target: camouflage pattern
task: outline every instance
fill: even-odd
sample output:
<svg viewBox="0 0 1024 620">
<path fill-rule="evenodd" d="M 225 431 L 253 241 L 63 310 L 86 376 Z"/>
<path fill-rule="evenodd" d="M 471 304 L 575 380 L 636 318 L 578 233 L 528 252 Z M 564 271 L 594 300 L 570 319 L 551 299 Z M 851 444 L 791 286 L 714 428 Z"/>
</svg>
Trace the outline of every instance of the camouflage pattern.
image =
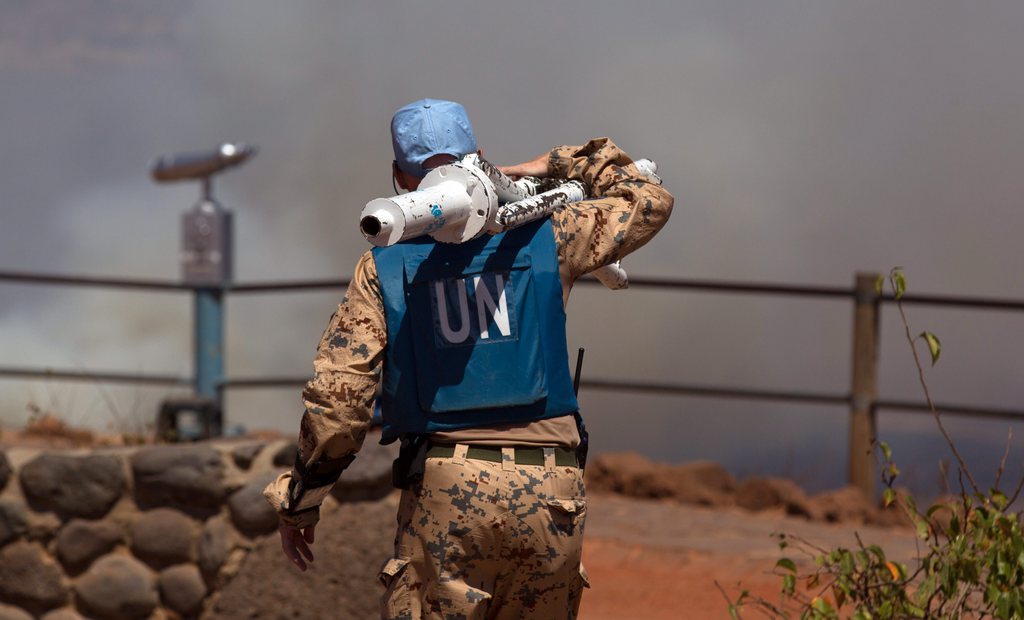
<svg viewBox="0 0 1024 620">
<path fill-rule="evenodd" d="M 577 467 L 555 467 L 553 450 L 546 465 L 522 465 L 514 463 L 510 447 L 503 450 L 503 463 L 464 458 L 466 444 L 458 444 L 454 457 L 426 459 L 423 482 L 403 492 L 398 517 L 395 557 L 387 561 L 379 575 L 386 588 L 382 601 L 382 616 L 385 620 L 442 619 L 474 620 L 478 619 L 509 620 L 518 619 L 575 620 L 586 578 L 580 563 L 586 506 L 582 474 Z"/>
<path fill-rule="evenodd" d="M 346 296 L 322 336 L 314 364 L 315 375 L 303 391 L 304 410 L 299 433 L 300 458 L 310 468 L 319 461 L 341 460 L 357 453 L 369 427 L 378 387 L 386 339 L 386 327 L 382 297 L 373 257 L 368 251 L 359 261 Z M 673 198 L 662 186 L 652 182 L 632 164 L 632 160 L 608 138 L 598 138 L 582 146 L 556 147 L 549 156 L 549 176 L 579 181 L 588 188 L 588 196 L 601 196 L 564 207 L 551 214 L 559 256 L 559 266 L 563 289 L 563 301 L 567 301 L 572 283 L 587 273 L 620 259 L 645 244 L 663 227 L 672 210 Z M 289 513 L 288 490 L 294 471 L 281 475 L 263 492 L 286 524 L 301 523 Z M 517 434 L 501 429 L 493 439 L 515 445 Z M 316 517 L 306 513 L 300 522 L 307 525 Z M 536 443 L 536 433 L 529 433 L 530 443 Z M 552 437 L 552 444 L 559 443 L 559 437 Z M 473 429 L 478 441 L 480 429 Z"/>
<path fill-rule="evenodd" d="M 381 370 L 382 356 L 386 341 L 383 300 L 372 256 L 368 251 L 360 259 L 345 297 L 331 318 L 321 338 L 314 363 L 314 376 L 303 389 L 302 396 L 305 409 L 301 419 L 298 444 L 300 456 L 309 468 L 318 461 L 337 460 L 352 456 L 358 451 L 370 426 Z M 282 522 L 295 527 L 304 527 L 317 523 L 318 511 L 290 515 L 288 490 L 295 471 L 283 473 L 264 490 L 264 496 L 278 512 Z"/>
<path fill-rule="evenodd" d="M 588 195 L 600 197 L 573 204 L 553 213 L 551 217 L 559 250 L 563 290 L 566 300 L 573 282 L 597 268 L 619 260 L 646 244 L 666 223 L 673 207 L 673 198 L 664 187 L 648 178 L 632 164 L 632 160 L 608 138 L 598 138 L 581 147 L 558 147 L 552 151 L 549 161 L 549 176 L 580 180 L 589 190 Z"/>
</svg>

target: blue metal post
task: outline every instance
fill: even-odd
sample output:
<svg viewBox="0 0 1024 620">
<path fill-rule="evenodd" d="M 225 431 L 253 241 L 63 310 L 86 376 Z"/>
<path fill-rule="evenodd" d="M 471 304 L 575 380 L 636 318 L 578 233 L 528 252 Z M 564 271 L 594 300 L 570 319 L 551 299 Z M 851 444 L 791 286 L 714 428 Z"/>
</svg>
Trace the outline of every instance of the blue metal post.
<svg viewBox="0 0 1024 620">
<path fill-rule="evenodd" d="M 223 325 L 223 296 L 221 288 L 202 288 L 195 291 L 194 351 L 196 392 L 198 396 L 215 400 L 220 406 L 220 391 L 218 387 L 223 375 L 224 340 Z"/>
</svg>

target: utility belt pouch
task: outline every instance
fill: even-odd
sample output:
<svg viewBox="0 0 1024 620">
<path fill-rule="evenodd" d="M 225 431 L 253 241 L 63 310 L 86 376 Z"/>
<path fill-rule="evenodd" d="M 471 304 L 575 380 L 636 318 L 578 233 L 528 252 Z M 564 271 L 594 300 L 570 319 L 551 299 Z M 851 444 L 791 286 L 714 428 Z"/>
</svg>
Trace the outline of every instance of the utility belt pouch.
<svg viewBox="0 0 1024 620">
<path fill-rule="evenodd" d="M 392 463 L 392 480 L 394 488 L 407 489 L 415 482 L 422 479 L 428 443 L 428 435 L 410 435 L 402 438 L 398 456 Z"/>
<path fill-rule="evenodd" d="M 587 456 L 589 448 L 589 435 L 582 418 L 581 414 L 577 411 L 574 415 L 580 437 L 580 442 L 576 450 L 578 466 L 581 472 L 585 471 L 585 467 L 587 460 Z"/>
</svg>

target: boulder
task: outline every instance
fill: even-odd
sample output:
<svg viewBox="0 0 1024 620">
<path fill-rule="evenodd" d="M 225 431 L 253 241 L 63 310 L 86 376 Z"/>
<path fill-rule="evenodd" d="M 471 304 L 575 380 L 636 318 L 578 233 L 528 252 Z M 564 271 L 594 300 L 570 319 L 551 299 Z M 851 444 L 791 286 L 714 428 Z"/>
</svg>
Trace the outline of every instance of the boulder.
<svg viewBox="0 0 1024 620">
<path fill-rule="evenodd" d="M 752 477 L 739 484 L 736 491 L 736 504 L 743 508 L 753 511 L 758 511 L 781 507 L 788 514 L 813 518 L 813 510 L 806 496 L 800 487 L 788 479 L 769 477 Z"/>
<path fill-rule="evenodd" d="M 207 593 L 207 589 L 199 570 L 196 566 L 189 564 L 182 564 L 165 569 L 160 573 L 158 582 L 161 598 L 165 606 L 185 617 L 193 616 L 199 609 Z"/>
<path fill-rule="evenodd" d="M 2 499 L 0 502 L 0 547 L 27 533 L 28 527 L 24 504 L 19 501 L 11 499 Z"/>
<path fill-rule="evenodd" d="M 277 467 L 290 467 L 294 464 L 298 454 L 298 448 L 296 444 L 289 443 L 280 448 L 274 455 L 272 459 L 273 465 Z"/>
<path fill-rule="evenodd" d="M 272 532 L 277 529 L 279 519 L 277 513 L 271 505 L 267 502 L 262 493 L 265 486 L 275 479 L 276 474 L 269 473 L 262 476 L 256 477 L 231 495 L 228 500 L 228 506 L 232 520 L 238 530 L 247 537 L 255 537 Z"/>
<path fill-rule="evenodd" d="M 206 517 L 216 513 L 221 505 L 227 492 L 224 481 L 224 465 L 220 455 L 214 448 L 204 445 L 167 445 L 141 449 L 132 457 L 131 462 L 135 485 L 135 500 L 142 509 L 163 506 L 177 508 L 198 517 Z"/>
<path fill-rule="evenodd" d="M 146 618 L 153 612 L 159 601 L 155 579 L 149 570 L 139 561 L 126 555 L 112 554 L 98 559 L 75 584 L 78 604 L 87 615 L 102 620 L 130 620 Z"/>
<path fill-rule="evenodd" d="M 71 608 L 63 608 L 61 609 L 51 611 L 43 615 L 39 620 L 86 620 L 84 617 Z"/>
<path fill-rule="evenodd" d="M 875 513 L 875 508 L 859 488 L 849 486 L 819 494 L 811 499 L 815 513 L 827 522 L 862 524 L 869 522 Z"/>
<path fill-rule="evenodd" d="M 228 525 L 223 517 L 219 516 L 210 519 L 204 525 L 201 532 L 198 548 L 198 565 L 207 583 L 215 583 L 219 570 L 226 560 L 230 546 Z"/>
<path fill-rule="evenodd" d="M 16 605 L 34 614 L 38 615 L 48 610 L 65 605 L 69 597 L 69 589 L 56 562 L 48 556 L 40 545 L 27 542 L 16 542 L 0 549 L 0 602 Z"/>
<path fill-rule="evenodd" d="M 149 565 L 157 569 L 179 563 L 194 561 L 198 528 L 195 522 L 183 513 L 169 508 L 159 508 L 144 513 L 133 525 L 131 533 L 131 547 L 134 554 Z"/>
<path fill-rule="evenodd" d="M 382 498 L 393 491 L 392 476 L 392 463 L 398 455 L 398 442 L 388 445 L 380 445 L 371 434 L 354 460 L 344 471 L 332 490 L 332 494 L 339 502 L 370 501 Z"/>
<path fill-rule="evenodd" d="M 53 511 L 63 520 L 77 517 L 93 519 L 103 517 L 121 497 L 126 487 L 126 481 L 121 462 L 117 457 L 108 455 L 72 456 L 52 453 L 43 453 L 21 467 L 19 474 L 20 485 L 29 505 L 36 511 Z"/>
<path fill-rule="evenodd" d="M 47 545 L 54 537 L 62 525 L 61 519 L 53 513 L 48 512 L 42 513 L 36 513 L 30 512 L 28 515 L 28 525 L 27 538 L 41 543 Z"/>
<path fill-rule="evenodd" d="M 33 620 L 33 616 L 25 611 L 17 607 L 1 604 L 0 605 L 0 620 Z"/>
<path fill-rule="evenodd" d="M 0 492 L 4 489 L 9 479 L 12 472 L 12 469 L 6 455 L 5 451 L 0 450 Z"/>
<path fill-rule="evenodd" d="M 56 552 L 59 559 L 69 572 L 76 574 L 87 568 L 97 558 L 109 552 L 125 538 L 121 527 L 113 522 L 105 521 L 88 521 L 75 519 L 60 530 L 56 543 Z"/>
<path fill-rule="evenodd" d="M 231 453 L 235 465 L 244 470 L 248 470 L 251 466 L 253 461 L 263 448 L 264 444 L 259 443 L 237 446 Z"/>
</svg>

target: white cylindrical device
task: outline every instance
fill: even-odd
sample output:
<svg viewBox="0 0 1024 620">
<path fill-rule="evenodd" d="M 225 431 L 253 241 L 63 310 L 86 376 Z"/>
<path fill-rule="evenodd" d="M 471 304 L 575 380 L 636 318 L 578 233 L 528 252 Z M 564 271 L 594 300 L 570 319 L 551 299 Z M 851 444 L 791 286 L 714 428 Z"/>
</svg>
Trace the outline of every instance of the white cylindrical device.
<svg viewBox="0 0 1024 620">
<path fill-rule="evenodd" d="M 462 164 L 480 170 L 494 185 L 500 203 L 516 202 L 535 195 L 535 186 L 524 179 L 514 181 L 499 170 L 493 164 L 474 153 L 465 156 L 461 161 Z"/>
<path fill-rule="evenodd" d="M 389 246 L 402 241 L 437 231 L 446 225 L 455 225 L 467 219 L 472 202 L 465 187 L 455 182 L 446 182 L 402 195 L 376 199 L 367 204 L 360 217 L 360 229 L 369 241 L 379 247 Z"/>
<path fill-rule="evenodd" d="M 639 160 L 634 161 L 634 166 L 636 167 L 637 171 L 646 176 L 653 182 L 661 186 L 662 180 L 657 174 L 658 164 L 652 160 L 644 158 Z"/>
<path fill-rule="evenodd" d="M 498 204 L 492 183 L 478 169 L 460 164 L 438 167 L 425 177 L 416 191 L 388 198 L 375 199 L 366 205 L 360 216 L 360 231 L 374 246 L 385 247 L 419 236 L 429 235 L 439 242 L 454 243 L 465 242 L 483 233 Z"/>
<path fill-rule="evenodd" d="M 613 290 L 618 290 L 628 288 L 628 275 L 622 267 L 620 260 L 616 262 L 606 265 L 591 272 L 606 288 Z"/>
<path fill-rule="evenodd" d="M 499 208 L 495 220 L 495 231 L 504 231 L 547 216 L 560 206 L 584 200 L 585 196 L 584 186 L 579 181 L 569 181 L 559 187 L 516 202 L 507 204 Z"/>
</svg>

